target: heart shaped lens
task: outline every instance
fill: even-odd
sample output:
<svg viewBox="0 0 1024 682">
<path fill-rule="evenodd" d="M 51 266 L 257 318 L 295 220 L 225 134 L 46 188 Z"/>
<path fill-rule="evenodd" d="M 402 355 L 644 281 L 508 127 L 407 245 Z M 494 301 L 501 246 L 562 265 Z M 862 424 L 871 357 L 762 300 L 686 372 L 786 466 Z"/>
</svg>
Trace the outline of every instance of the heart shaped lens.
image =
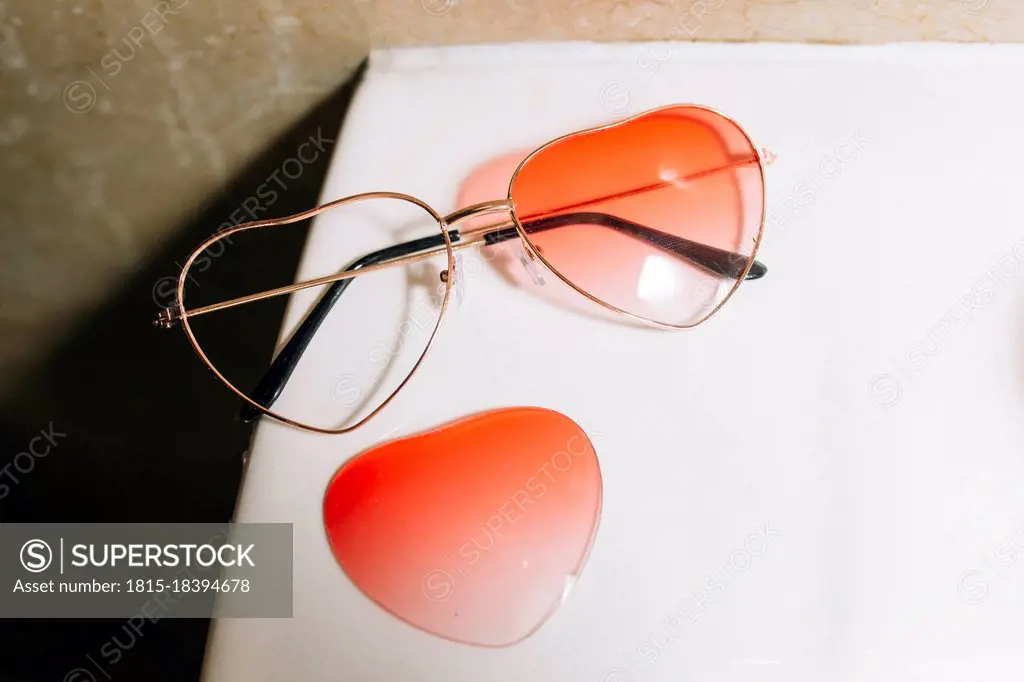
<svg viewBox="0 0 1024 682">
<path fill-rule="evenodd" d="M 564 414 L 537 408 L 501 409 L 460 420 L 425 433 L 381 445 L 345 463 L 329 485 L 323 505 L 328 540 L 335 557 L 355 586 L 387 611 L 422 630 L 457 642 L 503 647 L 521 640 L 539 628 L 566 598 L 588 556 L 596 532 L 602 497 L 601 476 L 594 448 L 584 431 Z"/>
<path fill-rule="evenodd" d="M 569 135 L 544 146 L 526 159 L 511 181 L 509 196 L 517 218 L 532 246 L 551 268 L 574 287 L 606 305 L 644 319 L 671 326 L 690 327 L 706 319 L 732 294 L 742 279 L 763 276 L 765 268 L 753 260 L 764 217 L 764 185 L 760 159 L 748 136 L 731 120 L 711 110 L 693 106 L 677 106 L 656 110 L 608 127 Z"/>
</svg>

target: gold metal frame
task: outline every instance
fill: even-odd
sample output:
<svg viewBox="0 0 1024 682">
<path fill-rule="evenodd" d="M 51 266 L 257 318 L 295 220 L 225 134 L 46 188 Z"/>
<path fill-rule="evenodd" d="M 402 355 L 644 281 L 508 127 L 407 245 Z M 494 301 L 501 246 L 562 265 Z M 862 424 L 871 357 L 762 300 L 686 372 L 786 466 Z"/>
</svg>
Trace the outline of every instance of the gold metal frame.
<svg viewBox="0 0 1024 682">
<path fill-rule="evenodd" d="M 190 343 L 201 359 L 226 386 L 247 403 L 272 418 L 295 427 L 326 434 L 340 434 L 354 430 L 379 413 L 409 381 L 423 361 L 438 332 L 448 303 L 455 272 L 455 262 L 452 251 L 452 245 L 445 221 L 432 207 L 414 196 L 395 192 L 368 192 L 343 198 L 286 218 L 242 224 L 226 230 L 206 240 L 196 248 L 183 265 L 176 292 L 177 310 L 166 309 L 157 322 L 163 326 L 170 326 L 176 318 L 180 320 Z M 311 287 L 351 278 L 394 263 L 371 266 L 356 272 L 343 272 L 336 275 L 320 278 L 187 311 L 184 305 L 184 289 L 191 264 L 204 250 L 217 241 L 246 230 L 283 225 L 303 221 L 338 206 L 374 198 L 383 198 L 407 201 L 425 210 L 438 224 L 444 237 L 448 260 L 447 275 L 444 279 L 445 289 L 437 322 L 429 337 L 426 345 L 407 376 L 399 384 L 375 409 L 352 425 L 333 429 L 303 423 L 284 416 L 257 403 L 239 389 L 216 368 L 199 345 L 189 321 L 191 317 Z M 426 256 L 403 258 L 411 263 Z"/>
<path fill-rule="evenodd" d="M 211 371 L 233 392 L 260 412 L 289 425 L 315 432 L 329 434 L 347 433 L 363 425 L 389 404 L 414 375 L 425 358 L 440 328 L 449 300 L 452 284 L 456 275 L 454 251 L 484 243 L 486 234 L 514 226 L 528 258 L 538 259 L 556 276 L 575 291 L 608 310 L 658 328 L 685 329 L 696 327 L 720 310 L 736 291 L 754 264 L 765 226 L 767 205 L 764 170 L 775 158 L 774 153 L 757 148 L 748 134 L 736 120 L 715 109 L 697 104 L 674 104 L 648 110 L 622 120 L 569 133 L 548 142 L 530 153 L 517 167 L 510 180 L 506 199 L 483 202 L 462 208 L 443 216 L 422 200 L 404 193 L 382 191 L 361 193 L 333 201 L 303 212 L 282 218 L 240 224 L 219 232 L 201 243 L 184 262 L 176 290 L 176 304 L 161 311 L 154 324 L 167 329 L 180 321 L 192 348 Z M 659 111 L 679 108 L 694 108 L 712 113 L 732 123 L 748 142 L 756 157 L 762 186 L 761 220 L 747 264 L 726 296 L 707 314 L 696 322 L 682 325 L 669 324 L 628 312 L 606 302 L 579 287 L 559 272 L 533 244 L 516 214 L 512 196 L 515 182 L 521 170 L 540 152 L 571 137 L 617 127 Z M 448 269 L 442 272 L 445 291 L 436 323 L 423 350 L 407 376 L 375 409 L 352 425 L 333 429 L 303 423 L 284 416 L 255 402 L 233 384 L 215 367 L 200 346 L 191 327 L 190 318 L 256 301 L 351 278 L 386 268 L 412 263 L 442 254 L 447 253 Z M 185 306 L 184 291 L 191 265 L 209 246 L 242 231 L 290 224 L 306 220 L 339 206 L 375 198 L 393 199 L 412 203 L 427 212 L 437 223 L 444 238 L 445 246 L 370 266 L 301 282 L 189 310 Z M 508 213 L 506 220 L 473 228 L 459 233 L 459 241 L 453 244 L 448 229 L 463 221 L 492 213 Z"/>
<path fill-rule="evenodd" d="M 521 240 L 527 249 L 531 259 L 538 259 L 565 284 L 595 303 L 611 311 L 659 328 L 680 330 L 693 328 L 707 320 L 725 305 L 745 279 L 754 263 L 763 233 L 766 219 L 767 203 L 764 171 L 766 166 L 774 160 L 774 153 L 758 149 L 749 135 L 735 119 L 713 108 L 695 104 L 673 104 L 648 110 L 618 121 L 566 134 L 548 142 L 530 153 L 517 167 L 509 183 L 508 202 L 511 208 L 511 216 Z M 657 112 L 678 108 L 692 108 L 710 112 L 732 123 L 744 137 L 754 152 L 758 165 L 762 189 L 761 220 L 747 264 L 733 286 L 723 299 L 707 314 L 695 322 L 681 325 L 666 323 L 625 311 L 598 298 L 579 287 L 559 272 L 531 242 L 516 213 L 512 195 L 515 182 L 521 170 L 540 152 L 564 140 L 580 135 L 618 127 Z"/>
</svg>

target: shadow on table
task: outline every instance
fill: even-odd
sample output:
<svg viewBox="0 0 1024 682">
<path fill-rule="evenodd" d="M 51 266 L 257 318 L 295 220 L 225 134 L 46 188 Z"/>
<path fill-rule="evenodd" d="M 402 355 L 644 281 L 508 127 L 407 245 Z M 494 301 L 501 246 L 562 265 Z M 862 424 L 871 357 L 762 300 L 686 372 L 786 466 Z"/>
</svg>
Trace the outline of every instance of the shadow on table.
<svg viewBox="0 0 1024 682">
<path fill-rule="evenodd" d="M 364 68 L 274 144 L 232 182 L 220 196 L 187 218 L 173 241 L 124 284 L 119 293 L 82 324 L 0 405 L 0 470 L 10 465 L 0 487 L 0 522 L 192 522 L 229 520 L 233 510 L 252 427 L 238 421 L 239 401 L 199 362 L 180 330 L 164 331 L 150 324 L 161 306 L 168 302 L 169 278 L 176 277 L 187 254 L 221 225 L 244 212 L 243 205 L 296 154 L 298 147 L 322 130 L 324 136 L 334 139 Z M 189 680 L 199 676 L 209 621 L 181 619 L 129 626 L 122 620 L 0 620 L 0 679 L 89 681 L 110 679 Z M 305 238 L 306 229 L 285 230 L 280 240 L 256 250 L 240 250 L 217 267 L 235 268 L 237 277 L 259 279 L 294 274 Z M 289 179 L 264 217 L 280 217 L 315 206 L 334 149 L 329 146 L 297 176 L 286 169 Z M 285 299 L 251 330 L 240 359 L 269 357 L 276 341 Z M 14 457 L 25 450 L 33 437 L 49 430 L 53 445 L 45 457 Z M 250 364 L 261 369 L 263 360 Z"/>
</svg>

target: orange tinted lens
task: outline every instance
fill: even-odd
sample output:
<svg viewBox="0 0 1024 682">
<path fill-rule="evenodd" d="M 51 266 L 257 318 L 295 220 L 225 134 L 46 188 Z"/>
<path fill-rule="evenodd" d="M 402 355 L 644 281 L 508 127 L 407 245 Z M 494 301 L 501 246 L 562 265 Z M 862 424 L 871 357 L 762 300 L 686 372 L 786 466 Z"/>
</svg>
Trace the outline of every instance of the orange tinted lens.
<svg viewBox="0 0 1024 682">
<path fill-rule="evenodd" d="M 500 646 L 516 643 L 537 629 L 562 602 L 583 566 L 595 535 L 601 500 L 601 477 L 593 447 L 582 429 L 562 414 L 537 408 L 515 408 L 495 411 L 461 420 L 427 433 L 384 444 L 352 460 L 340 469 L 327 490 L 324 507 L 326 530 L 334 555 L 354 584 L 377 604 L 411 624 L 436 635 L 465 643 Z"/>
<path fill-rule="evenodd" d="M 764 215 L 764 188 L 760 160 L 748 137 L 736 124 L 719 114 L 698 107 L 682 106 L 655 111 L 609 128 L 573 135 L 547 146 L 528 159 L 512 182 L 511 195 L 517 216 L 534 248 L 554 270 L 583 291 L 621 310 L 672 326 L 699 323 L 733 292 L 751 261 Z"/>
</svg>

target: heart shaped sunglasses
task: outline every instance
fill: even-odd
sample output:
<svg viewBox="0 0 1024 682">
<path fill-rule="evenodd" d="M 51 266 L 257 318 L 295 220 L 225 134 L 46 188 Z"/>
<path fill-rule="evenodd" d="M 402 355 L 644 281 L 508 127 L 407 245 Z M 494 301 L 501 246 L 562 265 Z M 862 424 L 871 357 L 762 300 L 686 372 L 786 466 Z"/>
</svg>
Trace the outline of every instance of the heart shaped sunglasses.
<svg viewBox="0 0 1024 682">
<path fill-rule="evenodd" d="M 323 433 L 344 433 L 363 425 L 391 402 L 420 366 L 436 335 L 456 282 L 459 249 L 517 244 L 521 262 L 531 269 L 539 263 L 570 291 L 617 315 L 657 327 L 672 329 L 693 328 L 720 310 L 744 280 L 762 278 L 768 269 L 755 259 L 764 227 L 765 209 L 764 168 L 775 156 L 758 150 L 737 122 L 712 109 L 696 105 L 673 105 L 644 112 L 624 120 L 558 137 L 527 155 L 512 174 L 506 198 L 469 205 L 443 216 L 418 198 L 398 192 L 370 192 L 346 197 L 289 217 L 238 224 L 207 239 L 186 259 L 177 283 L 175 304 L 162 310 L 153 324 L 167 329 L 180 321 L 194 350 L 220 380 L 245 401 L 242 416 L 247 422 L 264 414 L 296 427 Z M 394 221 L 411 213 L 434 234 L 370 250 L 339 271 L 332 267 L 321 276 L 206 302 L 211 288 L 199 284 L 213 254 L 221 253 L 241 235 L 305 221 L 319 215 L 318 224 L 341 225 L 334 233 L 357 239 L 371 230 L 353 232 L 350 224 L 371 214 L 330 222 L 335 209 L 365 204 L 387 202 L 389 210 L 377 216 Z M 216 358 L 197 330 L 200 320 L 227 316 L 260 301 L 288 301 L 295 329 L 281 345 L 262 374 L 250 380 L 234 379 L 236 367 L 245 364 L 244 351 Z M 387 289 L 384 273 L 404 273 L 393 286 L 407 292 L 409 282 L 424 279 L 409 268 L 428 266 L 434 260 L 440 265 L 440 287 L 431 301 L 383 322 L 392 332 L 382 331 L 376 320 L 393 314 L 378 300 Z M 377 323 L 376 338 L 389 337 L 391 342 L 359 346 L 359 337 L 373 338 L 374 332 L 354 333 L 352 325 L 332 326 L 330 317 L 354 279 L 379 278 L 382 288 L 348 312 Z M 347 351 L 360 369 L 339 374 L 332 366 Z M 237 330 L 235 320 L 223 319 L 223 326 Z M 309 388 L 324 384 L 327 394 Z"/>
</svg>

